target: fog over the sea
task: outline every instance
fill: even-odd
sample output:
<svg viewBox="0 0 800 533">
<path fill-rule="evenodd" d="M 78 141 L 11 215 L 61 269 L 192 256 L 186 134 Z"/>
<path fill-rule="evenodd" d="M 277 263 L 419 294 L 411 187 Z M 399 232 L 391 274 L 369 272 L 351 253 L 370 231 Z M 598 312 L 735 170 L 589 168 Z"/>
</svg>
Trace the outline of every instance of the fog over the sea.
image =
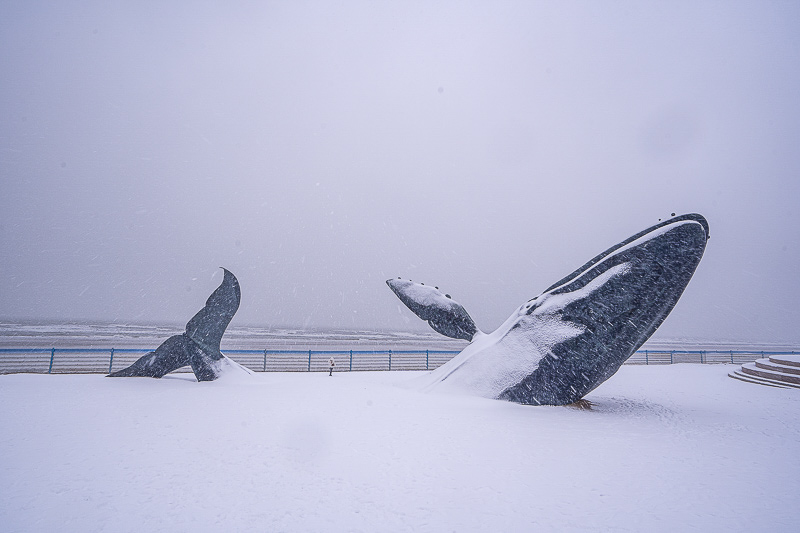
<svg viewBox="0 0 800 533">
<path fill-rule="evenodd" d="M 238 276 L 244 296 L 233 325 L 406 329 L 428 328 L 401 305 L 383 281 L 396 275 L 437 285 L 466 307 L 482 330 L 492 330 L 520 305 L 598 253 L 673 213 L 700 212 L 709 220 L 712 237 L 694 278 L 656 337 L 800 342 L 800 2 L 137 2 L 5 0 L 0 11 L 0 318 L 185 323 L 222 280 L 222 265 Z"/>
</svg>

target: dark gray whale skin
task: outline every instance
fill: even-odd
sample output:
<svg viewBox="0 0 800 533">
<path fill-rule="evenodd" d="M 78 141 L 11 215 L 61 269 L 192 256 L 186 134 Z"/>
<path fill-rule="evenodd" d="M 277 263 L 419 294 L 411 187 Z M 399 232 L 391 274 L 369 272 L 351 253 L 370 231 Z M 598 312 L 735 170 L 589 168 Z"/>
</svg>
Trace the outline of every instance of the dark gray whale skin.
<svg viewBox="0 0 800 533">
<path fill-rule="evenodd" d="M 624 275 L 613 277 L 590 295 L 566 305 L 562 310 L 562 319 L 585 327 L 584 333 L 552 346 L 551 353 L 542 359 L 537 369 L 516 385 L 506 389 L 498 398 L 524 404 L 545 405 L 565 405 L 577 401 L 614 374 L 625 361 L 654 333 L 674 307 L 688 284 L 702 257 L 709 234 L 708 222 L 701 215 L 691 214 L 672 218 L 637 234 L 599 255 L 547 290 L 544 294 L 565 294 L 581 288 L 614 266 L 627 263 L 630 269 Z M 686 220 L 700 223 L 680 225 L 621 252 L 617 250 L 664 227 Z M 535 313 L 537 305 L 533 305 L 527 314 Z M 602 261 L 595 269 L 591 267 Z"/>
<path fill-rule="evenodd" d="M 436 331 L 448 337 L 471 341 L 478 330 L 470 316 L 462 306 L 436 288 L 399 279 L 387 279 L 387 284 L 390 288 L 406 306 L 420 318 L 426 321 Z"/>
<path fill-rule="evenodd" d="M 224 277 L 220 285 L 211 295 L 202 309 L 188 322 L 184 333 L 170 337 L 159 346 L 155 351 L 147 353 L 127 368 L 111 373 L 106 377 L 145 377 L 160 378 L 167 374 L 184 366 L 190 365 L 198 381 L 212 381 L 220 377 L 213 363 L 223 358 L 220 348 L 221 339 L 229 323 L 238 309 L 241 298 L 241 290 L 237 279 L 231 272 L 224 268 Z"/>
<path fill-rule="evenodd" d="M 519 357 L 521 346 L 544 353 L 534 370 L 515 383 L 509 384 L 496 398 L 529 405 L 564 405 L 576 402 L 614 374 L 619 368 L 656 330 L 674 307 L 693 275 L 702 257 L 709 235 L 709 225 L 700 214 L 685 214 L 655 225 L 606 250 L 518 309 L 519 316 L 507 332 L 492 345 L 493 350 L 499 350 L 504 357 Z M 538 329 L 543 315 L 556 316 L 579 332 L 575 335 L 550 341 L 547 333 Z M 436 306 L 437 321 L 458 320 L 457 313 L 447 318 L 448 309 Z M 463 372 L 463 368 L 457 367 L 443 372 L 442 381 L 455 372 Z M 409 306 L 419 317 L 426 313 L 416 301 L 416 308 Z"/>
</svg>

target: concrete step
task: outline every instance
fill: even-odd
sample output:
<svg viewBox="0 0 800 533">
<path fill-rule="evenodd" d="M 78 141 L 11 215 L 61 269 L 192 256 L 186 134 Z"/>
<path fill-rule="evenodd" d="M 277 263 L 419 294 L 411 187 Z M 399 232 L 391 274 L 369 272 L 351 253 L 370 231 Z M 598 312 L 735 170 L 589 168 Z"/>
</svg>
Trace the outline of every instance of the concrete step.
<svg viewBox="0 0 800 533">
<path fill-rule="evenodd" d="M 771 359 L 759 359 L 755 361 L 755 365 L 759 368 L 776 372 L 781 372 L 785 374 L 791 374 L 800 375 L 800 367 L 796 367 L 794 366 L 781 364 L 774 361 L 770 358 Z"/>
<path fill-rule="evenodd" d="M 757 367 L 755 363 L 745 363 L 741 368 L 743 373 L 749 375 L 789 384 L 792 386 L 800 387 L 800 375 L 794 375 L 786 374 L 782 372 L 769 370 Z"/>
<path fill-rule="evenodd" d="M 791 388 L 788 384 L 774 381 L 750 375 L 744 374 L 739 370 L 736 370 L 729 373 L 728 376 L 735 379 L 746 382 L 780 388 Z"/>
<path fill-rule="evenodd" d="M 771 361 L 777 364 L 796 367 L 800 367 L 800 354 L 795 354 L 793 355 L 788 354 L 784 355 L 775 355 L 768 357 Z"/>
</svg>

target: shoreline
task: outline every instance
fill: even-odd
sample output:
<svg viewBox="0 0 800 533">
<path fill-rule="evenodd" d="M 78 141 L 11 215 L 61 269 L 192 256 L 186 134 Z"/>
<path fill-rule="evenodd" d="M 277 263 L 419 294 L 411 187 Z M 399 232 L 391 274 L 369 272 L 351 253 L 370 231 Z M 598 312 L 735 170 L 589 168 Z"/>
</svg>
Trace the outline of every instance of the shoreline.
<svg viewBox="0 0 800 533">
<path fill-rule="evenodd" d="M 230 326 L 222 339 L 222 350 L 287 349 L 301 348 L 312 349 L 416 349 L 461 350 L 467 345 L 466 341 L 447 338 L 434 332 L 327 329 L 322 328 L 310 329 L 283 327 Z M 0 321 L 0 348 L 155 348 L 168 337 L 182 333 L 185 326 L 173 324 L 122 324 L 91 322 L 46 322 Z M 674 350 L 739 351 L 800 351 L 800 342 L 758 342 L 733 340 L 673 339 L 656 337 L 648 340 L 639 350 L 666 351 Z"/>
</svg>

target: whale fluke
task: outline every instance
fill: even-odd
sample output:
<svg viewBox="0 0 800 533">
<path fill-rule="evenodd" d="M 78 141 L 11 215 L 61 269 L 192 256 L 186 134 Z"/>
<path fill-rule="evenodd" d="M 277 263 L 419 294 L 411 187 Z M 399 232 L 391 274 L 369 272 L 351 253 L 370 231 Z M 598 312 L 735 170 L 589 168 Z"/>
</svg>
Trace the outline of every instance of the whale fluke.
<svg viewBox="0 0 800 533">
<path fill-rule="evenodd" d="M 145 377 L 160 378 L 171 372 L 189 364 L 190 357 L 189 352 L 191 340 L 184 334 L 171 336 L 155 350 L 144 355 L 131 365 L 121 370 L 111 373 L 106 377 Z"/>
<path fill-rule="evenodd" d="M 219 354 L 221 339 L 227 327 L 238 309 L 241 298 L 241 290 L 237 279 L 231 272 L 223 268 L 224 277 L 219 287 L 209 296 L 204 307 L 190 319 L 186 326 L 186 335 L 203 348 Z"/>
<path fill-rule="evenodd" d="M 202 309 L 190 319 L 183 334 L 170 337 L 159 346 L 155 351 L 147 353 L 127 368 L 108 374 L 108 377 L 150 377 L 159 378 L 179 368 L 190 365 L 198 381 L 213 381 L 220 376 L 227 358 L 220 351 L 221 338 L 239 306 L 241 298 L 240 286 L 235 276 L 224 267 L 224 277 L 220 285 L 211 295 Z"/>
<path fill-rule="evenodd" d="M 456 389 L 487 397 L 534 405 L 564 405 L 576 402 L 614 374 L 623 363 L 653 334 L 676 304 L 690 280 L 704 252 L 709 233 L 708 222 L 700 214 L 688 214 L 673 218 L 649 228 L 610 248 L 521 306 L 495 332 L 488 334 L 476 333 L 472 342 L 456 357 L 427 376 L 426 387 Z M 417 299 L 415 303 L 423 307 L 427 301 Z M 413 310 L 420 317 L 426 312 Z"/>
<path fill-rule="evenodd" d="M 478 330 L 470 316 L 461 305 L 434 287 L 399 279 L 389 279 L 386 283 L 404 304 L 420 318 L 428 322 L 434 330 L 448 337 L 471 341 Z"/>
</svg>

